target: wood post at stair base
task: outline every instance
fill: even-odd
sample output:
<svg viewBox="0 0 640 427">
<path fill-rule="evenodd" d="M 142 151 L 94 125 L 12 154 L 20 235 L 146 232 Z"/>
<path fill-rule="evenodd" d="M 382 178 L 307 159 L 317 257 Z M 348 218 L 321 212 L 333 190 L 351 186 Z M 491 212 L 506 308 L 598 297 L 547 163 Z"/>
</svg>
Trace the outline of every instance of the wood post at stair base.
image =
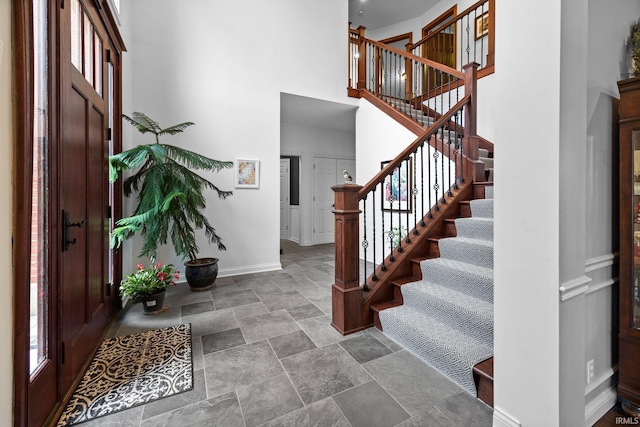
<svg viewBox="0 0 640 427">
<path fill-rule="evenodd" d="M 334 192 L 335 238 L 335 282 L 332 288 L 332 325 L 344 335 L 355 332 L 362 329 L 363 321 L 362 316 L 363 292 L 359 285 L 359 216 L 361 212 L 359 208 L 359 192 L 362 186 L 350 184 L 331 187 Z"/>
</svg>

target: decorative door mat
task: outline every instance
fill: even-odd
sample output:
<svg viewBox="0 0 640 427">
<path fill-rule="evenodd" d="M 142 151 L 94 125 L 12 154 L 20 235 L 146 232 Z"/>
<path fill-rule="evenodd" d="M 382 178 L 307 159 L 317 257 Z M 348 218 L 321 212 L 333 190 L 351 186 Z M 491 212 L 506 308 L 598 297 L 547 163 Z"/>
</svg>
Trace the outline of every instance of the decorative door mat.
<svg viewBox="0 0 640 427">
<path fill-rule="evenodd" d="M 58 427 L 69 426 L 104 416 L 193 389 L 193 376 L 191 330 L 191 324 L 183 324 L 171 327 L 153 330 L 106 340 L 102 342 L 91 363 L 58 423 Z"/>
</svg>

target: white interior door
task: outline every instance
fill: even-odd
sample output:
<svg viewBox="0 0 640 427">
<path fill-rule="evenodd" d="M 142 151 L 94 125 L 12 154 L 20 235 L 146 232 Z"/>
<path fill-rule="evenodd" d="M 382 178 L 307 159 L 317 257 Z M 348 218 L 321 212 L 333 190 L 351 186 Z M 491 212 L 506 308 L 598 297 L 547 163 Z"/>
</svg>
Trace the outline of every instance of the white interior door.
<svg viewBox="0 0 640 427">
<path fill-rule="evenodd" d="M 333 209 L 334 195 L 331 187 L 336 185 L 337 163 L 336 159 L 330 158 L 316 157 L 314 160 L 314 165 L 313 222 L 313 244 L 333 243 L 334 239 L 334 220 Z"/>
<path fill-rule="evenodd" d="M 290 159 L 286 158 L 287 159 L 280 159 L 280 239 L 289 239 L 289 225 L 290 183 Z"/>
</svg>

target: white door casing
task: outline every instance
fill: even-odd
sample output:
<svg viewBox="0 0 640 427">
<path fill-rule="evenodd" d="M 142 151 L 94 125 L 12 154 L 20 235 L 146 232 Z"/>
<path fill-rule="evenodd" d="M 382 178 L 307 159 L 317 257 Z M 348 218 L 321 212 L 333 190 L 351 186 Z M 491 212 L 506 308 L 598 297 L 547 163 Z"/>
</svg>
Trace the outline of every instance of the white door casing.
<svg viewBox="0 0 640 427">
<path fill-rule="evenodd" d="M 286 158 L 280 160 L 280 239 L 289 239 L 289 233 L 290 189 L 290 159 Z"/>
</svg>

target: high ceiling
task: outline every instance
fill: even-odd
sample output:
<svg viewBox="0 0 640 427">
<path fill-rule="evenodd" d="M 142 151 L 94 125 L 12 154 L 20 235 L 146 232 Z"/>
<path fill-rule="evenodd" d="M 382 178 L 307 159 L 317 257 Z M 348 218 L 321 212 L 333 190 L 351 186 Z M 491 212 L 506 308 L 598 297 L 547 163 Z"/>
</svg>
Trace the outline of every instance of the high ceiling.
<svg viewBox="0 0 640 427">
<path fill-rule="evenodd" d="M 440 0 L 349 0 L 349 19 L 352 24 L 356 28 L 361 25 L 365 27 L 369 30 L 372 30 L 418 17 L 422 15 L 432 7 Z"/>
<path fill-rule="evenodd" d="M 355 106 L 346 105 L 283 93 L 281 97 L 281 121 L 344 131 L 355 132 Z M 364 26 L 369 30 L 380 28 L 421 16 L 440 0 L 349 0 L 349 19 L 354 27 Z M 357 12 L 361 10 L 361 15 Z"/>
</svg>

